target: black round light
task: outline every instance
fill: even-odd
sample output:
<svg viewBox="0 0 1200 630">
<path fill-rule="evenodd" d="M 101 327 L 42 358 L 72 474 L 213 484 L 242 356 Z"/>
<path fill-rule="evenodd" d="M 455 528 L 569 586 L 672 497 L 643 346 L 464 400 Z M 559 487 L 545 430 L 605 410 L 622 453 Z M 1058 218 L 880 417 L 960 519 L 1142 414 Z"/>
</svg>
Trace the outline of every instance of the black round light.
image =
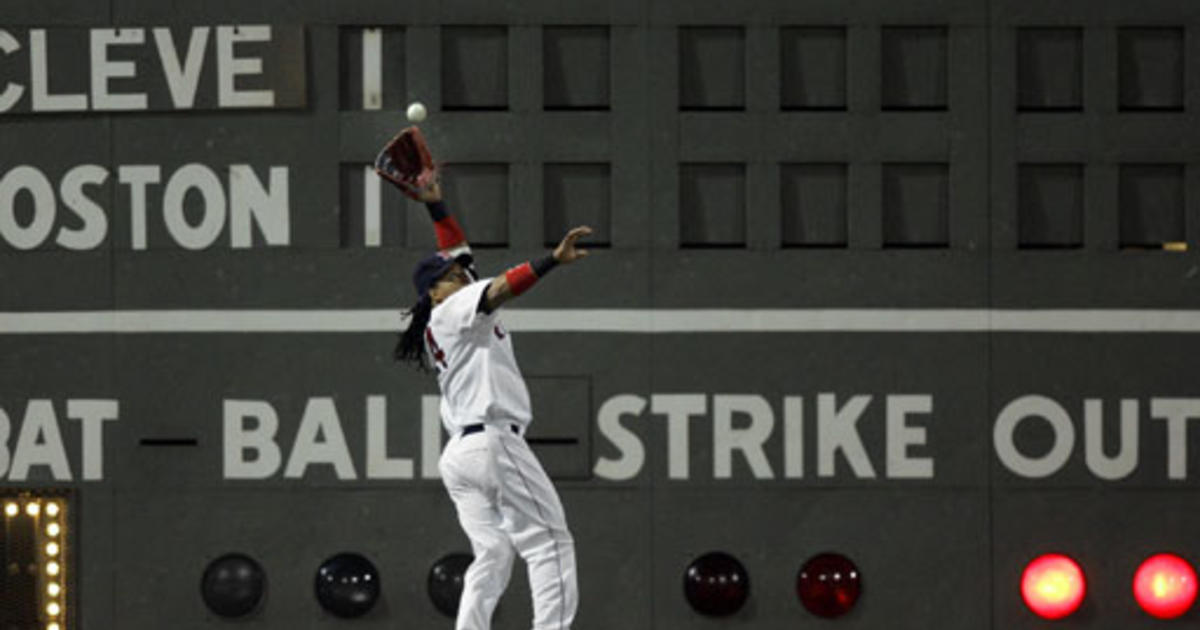
<svg viewBox="0 0 1200 630">
<path fill-rule="evenodd" d="M 375 566 L 363 556 L 353 553 L 340 553 L 324 561 L 320 566 L 316 575 L 315 586 L 316 597 L 323 608 L 338 617 L 347 618 L 358 617 L 368 612 L 377 601 L 380 591 L 380 578 Z"/>
<path fill-rule="evenodd" d="M 858 600 L 862 590 L 861 575 L 854 563 L 844 556 L 836 553 L 823 553 L 810 558 L 801 568 L 798 574 L 796 586 L 797 594 L 806 609 L 815 615 L 826 618 L 838 617 L 850 611 Z"/>
<path fill-rule="evenodd" d="M 260 565 L 250 557 L 239 553 L 228 553 L 210 562 L 203 573 L 201 585 L 201 595 L 207 607 L 213 612 L 223 617 L 231 618 L 245 616 L 254 610 L 263 598 L 265 583 L 265 575 Z"/>
<path fill-rule="evenodd" d="M 690 564 L 685 572 L 683 581 L 685 597 L 694 610 L 706 616 L 721 617 L 736 613 L 744 604 L 749 595 L 750 585 L 749 576 L 742 564 L 731 555 L 721 552 L 710 552 L 699 557 Z"/>
<path fill-rule="evenodd" d="M 473 561 L 473 556 L 465 553 L 451 553 L 437 560 L 432 566 L 429 572 L 427 583 L 428 594 L 436 609 L 448 617 L 456 619 L 464 584 L 464 576 L 467 569 Z"/>
</svg>

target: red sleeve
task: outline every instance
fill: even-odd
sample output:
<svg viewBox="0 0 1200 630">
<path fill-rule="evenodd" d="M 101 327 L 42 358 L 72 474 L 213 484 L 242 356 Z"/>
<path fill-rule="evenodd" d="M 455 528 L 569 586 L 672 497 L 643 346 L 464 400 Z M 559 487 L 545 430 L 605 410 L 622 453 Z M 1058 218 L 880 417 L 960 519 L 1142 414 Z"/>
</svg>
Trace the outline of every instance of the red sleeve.
<svg viewBox="0 0 1200 630">
<path fill-rule="evenodd" d="M 526 262 L 512 268 L 506 271 L 506 278 L 509 288 L 514 296 L 519 296 L 531 287 L 538 279 L 530 263 Z"/>
<path fill-rule="evenodd" d="M 447 216 L 439 220 L 435 221 L 434 226 L 439 250 L 448 250 L 465 242 L 466 238 L 461 227 L 453 216 Z"/>
<path fill-rule="evenodd" d="M 439 250 L 446 251 L 466 242 L 465 234 L 456 219 L 450 215 L 445 203 L 441 200 L 426 203 L 426 207 L 433 222 Z"/>
</svg>

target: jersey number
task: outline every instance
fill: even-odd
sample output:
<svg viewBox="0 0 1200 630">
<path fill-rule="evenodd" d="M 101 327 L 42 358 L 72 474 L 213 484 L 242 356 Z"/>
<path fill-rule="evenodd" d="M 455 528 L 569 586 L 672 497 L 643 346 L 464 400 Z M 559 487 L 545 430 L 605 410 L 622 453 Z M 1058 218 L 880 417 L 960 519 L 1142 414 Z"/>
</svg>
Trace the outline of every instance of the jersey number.
<svg viewBox="0 0 1200 630">
<path fill-rule="evenodd" d="M 436 366 L 439 370 L 445 369 L 447 365 L 444 351 L 438 345 L 433 336 L 430 328 L 426 328 L 425 333 L 425 338 L 435 362 Z"/>
</svg>

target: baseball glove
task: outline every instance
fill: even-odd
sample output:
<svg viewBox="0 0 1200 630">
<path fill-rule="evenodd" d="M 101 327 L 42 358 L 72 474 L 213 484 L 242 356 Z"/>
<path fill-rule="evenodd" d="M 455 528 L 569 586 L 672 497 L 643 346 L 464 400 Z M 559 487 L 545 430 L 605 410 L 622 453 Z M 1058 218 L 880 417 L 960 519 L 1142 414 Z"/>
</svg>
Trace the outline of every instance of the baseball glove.
<svg viewBox="0 0 1200 630">
<path fill-rule="evenodd" d="M 415 200 L 420 200 L 420 194 L 430 188 L 436 182 L 437 170 L 422 134 L 415 125 L 405 128 L 392 138 L 377 156 L 374 166 L 377 174 L 391 182 L 399 188 L 403 194 Z"/>
</svg>

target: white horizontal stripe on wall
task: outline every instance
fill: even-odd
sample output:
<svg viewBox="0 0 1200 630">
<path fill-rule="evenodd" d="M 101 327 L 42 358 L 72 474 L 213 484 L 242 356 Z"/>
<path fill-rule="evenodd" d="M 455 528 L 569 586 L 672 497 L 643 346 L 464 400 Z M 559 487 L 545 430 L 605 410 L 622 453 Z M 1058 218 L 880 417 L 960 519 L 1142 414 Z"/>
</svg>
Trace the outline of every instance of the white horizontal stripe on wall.
<svg viewBox="0 0 1200 630">
<path fill-rule="evenodd" d="M 530 332 L 598 332 L 643 334 L 690 333 L 923 332 L 931 333 L 980 332 L 1139 333 L 1200 333 L 1200 311 L 1174 310 L 1050 309 L 1027 310 L 982 309 L 505 309 L 502 319 L 510 330 Z M 0 335 L 23 334 L 136 334 L 140 333 L 393 332 L 405 324 L 399 309 L 293 310 L 156 310 L 0 312 Z"/>
</svg>

